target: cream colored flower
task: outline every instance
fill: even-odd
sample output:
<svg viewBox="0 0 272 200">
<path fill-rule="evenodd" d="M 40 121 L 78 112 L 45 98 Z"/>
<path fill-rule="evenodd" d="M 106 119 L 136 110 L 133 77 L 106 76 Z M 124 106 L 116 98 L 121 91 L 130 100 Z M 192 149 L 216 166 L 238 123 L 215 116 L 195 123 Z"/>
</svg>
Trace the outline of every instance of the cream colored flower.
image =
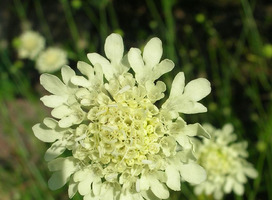
<svg viewBox="0 0 272 200">
<path fill-rule="evenodd" d="M 45 45 L 45 39 L 39 33 L 32 31 L 27 31 L 23 33 L 19 38 L 18 54 L 20 58 L 24 58 L 35 59 L 38 54 L 44 49 Z"/>
<path fill-rule="evenodd" d="M 53 72 L 58 70 L 62 67 L 67 64 L 68 60 L 67 59 L 67 53 L 63 50 L 57 47 L 49 47 L 39 55 L 36 61 L 36 66 L 37 70 L 41 73 L 46 72 Z"/>
<path fill-rule="evenodd" d="M 33 128 L 35 136 L 45 142 L 53 143 L 45 155 L 45 160 L 49 161 L 49 169 L 54 172 L 49 181 L 49 188 L 57 189 L 69 182 L 68 196 L 72 198 L 77 191 L 87 200 L 91 199 L 112 200 L 118 199 L 123 200 L 150 200 L 167 199 L 169 195 L 169 188 L 173 190 L 180 190 L 180 184 L 181 180 L 197 184 L 203 181 L 206 177 L 205 170 L 196 163 L 193 155 L 191 138 L 197 135 L 210 137 L 200 124 L 188 124 L 180 117 L 178 113 L 192 113 L 205 112 L 206 108 L 201 104 L 197 102 L 209 94 L 211 89 L 210 84 L 206 79 L 201 78 L 191 81 L 185 86 L 184 74 L 180 71 L 173 81 L 169 99 L 159 108 L 154 103 L 163 98 L 166 87 L 162 81 L 156 81 L 161 75 L 172 70 L 174 66 L 173 62 L 167 59 L 160 61 L 162 54 L 162 44 L 160 39 L 156 38 L 151 39 L 146 45 L 142 56 L 139 49 L 133 48 L 124 56 L 123 40 L 119 34 L 112 34 L 106 38 L 105 51 L 107 59 L 96 53 L 89 53 L 88 57 L 92 65 L 79 61 L 77 66 L 82 75 L 77 75 L 68 65 L 62 68 L 62 81 L 56 77 L 49 74 L 42 74 L 41 79 L 42 86 L 52 94 L 41 98 L 44 104 L 53 109 L 51 114 L 55 118 L 45 118 L 43 123 L 36 124 Z M 67 157 L 58 157 L 65 151 L 70 152 L 71 156 Z M 129 71 L 130 67 L 135 71 L 135 78 Z"/>
<path fill-rule="evenodd" d="M 216 129 L 207 123 L 204 127 L 211 135 L 211 140 L 204 139 L 203 143 L 197 143 L 196 154 L 199 164 L 205 168 L 207 173 L 207 179 L 200 184 L 195 186 L 195 193 L 198 194 L 204 193 L 207 195 L 213 195 L 215 199 L 221 199 L 223 195 L 229 193 L 233 191 L 238 195 L 242 195 L 244 192 L 244 185 L 247 181 L 247 177 L 256 178 L 258 174 L 251 164 L 244 159 L 249 155 L 246 150 L 247 144 L 246 142 L 234 142 L 237 138 L 233 131 L 233 127 L 231 124 L 227 124 L 221 129 Z"/>
</svg>

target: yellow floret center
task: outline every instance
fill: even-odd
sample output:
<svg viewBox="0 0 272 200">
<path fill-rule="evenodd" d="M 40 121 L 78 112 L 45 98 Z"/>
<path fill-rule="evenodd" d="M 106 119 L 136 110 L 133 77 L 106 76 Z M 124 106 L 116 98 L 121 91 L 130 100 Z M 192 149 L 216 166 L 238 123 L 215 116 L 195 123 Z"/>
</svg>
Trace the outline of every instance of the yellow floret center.
<svg viewBox="0 0 272 200">
<path fill-rule="evenodd" d="M 164 135 L 162 134 L 161 129 L 163 125 L 160 121 L 158 116 L 159 110 L 148 98 L 137 99 L 137 101 L 129 91 L 116 96 L 113 101 L 105 105 L 97 105 L 90 109 L 87 116 L 89 122 L 88 127 L 84 134 L 83 149 L 85 148 L 84 159 L 86 160 L 85 156 L 88 155 L 88 157 L 92 163 L 99 163 L 105 166 L 114 164 L 116 168 L 116 171 L 121 172 L 127 168 L 131 168 L 135 165 L 145 165 L 152 164 L 154 155 L 160 153 L 160 142 Z"/>
<path fill-rule="evenodd" d="M 30 50 L 31 50 L 37 47 L 38 43 L 36 37 L 35 39 L 33 35 L 32 37 L 28 37 L 24 39 L 26 40 L 23 40 L 23 45 L 25 49 Z"/>
<path fill-rule="evenodd" d="M 201 152 L 199 162 L 208 172 L 208 173 L 216 175 L 225 175 L 230 173 L 232 169 L 232 167 L 231 162 L 232 164 L 231 156 L 227 153 L 229 152 L 225 151 L 222 147 L 219 147 L 215 145 L 212 145 L 210 146 Z"/>
<path fill-rule="evenodd" d="M 50 64 L 54 64 L 58 59 L 59 54 L 56 52 L 52 50 L 50 50 L 50 52 L 49 50 L 45 56 L 46 63 Z"/>
</svg>

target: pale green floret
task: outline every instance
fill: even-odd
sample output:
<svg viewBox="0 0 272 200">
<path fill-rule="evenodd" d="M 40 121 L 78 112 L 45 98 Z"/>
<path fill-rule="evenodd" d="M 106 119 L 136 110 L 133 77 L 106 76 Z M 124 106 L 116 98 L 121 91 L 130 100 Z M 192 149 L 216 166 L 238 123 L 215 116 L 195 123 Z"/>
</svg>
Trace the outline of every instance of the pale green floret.
<svg viewBox="0 0 272 200">
<path fill-rule="evenodd" d="M 22 34 L 19 38 L 18 54 L 19 58 L 26 58 L 34 60 L 43 49 L 44 49 L 45 45 L 45 41 L 44 37 L 39 34 L 40 33 L 33 31 L 29 30 L 22 33 Z"/>
<path fill-rule="evenodd" d="M 54 72 L 61 69 L 62 66 L 66 65 L 68 61 L 67 58 L 67 53 L 63 50 L 61 48 L 55 47 L 50 47 L 46 49 L 39 54 L 36 60 L 36 68 L 40 73 L 49 72 Z"/>
<path fill-rule="evenodd" d="M 112 34 L 106 39 L 105 48 L 107 59 L 96 53 L 87 54 L 92 65 L 82 62 L 78 62 L 78 68 L 82 75 L 77 75 L 68 65 L 62 68 L 62 81 L 54 76 L 47 74 L 41 75 L 41 83 L 47 91 L 53 94 L 40 98 L 46 106 L 53 108 L 51 115 L 56 119 L 47 118 L 44 122 L 33 127 L 34 135 L 43 141 L 53 143 L 46 153 L 44 158 L 49 162 L 50 170 L 55 172 L 49 181 L 50 189 L 58 189 L 69 181 L 68 195 L 71 199 L 77 191 L 84 196 L 84 200 L 95 199 L 102 200 L 106 199 L 113 200 L 117 199 L 124 200 L 152 200 L 167 199 L 169 195 L 169 188 L 173 190 L 180 190 L 180 181 L 186 181 L 197 184 L 206 179 L 206 171 L 195 162 L 193 154 L 193 145 L 191 138 L 197 135 L 210 138 L 208 134 L 199 123 L 189 125 L 179 116 L 179 112 L 188 113 L 204 112 L 204 106 L 198 106 L 198 101 L 210 93 L 210 84 L 204 79 L 197 79 L 185 86 L 183 74 L 178 74 L 173 83 L 170 99 L 165 102 L 162 108 L 157 107 L 154 103 L 164 97 L 166 86 L 162 81 L 155 81 L 165 73 L 173 69 L 174 65 L 172 61 L 166 59 L 160 62 L 162 51 L 161 41 L 157 38 L 152 39 L 146 44 L 142 57 L 139 49 L 132 48 L 129 52 L 127 57 L 123 57 L 124 50 L 122 38 L 116 34 Z M 187 107 L 182 109 L 175 105 L 175 97 L 180 95 Z M 65 158 L 58 157 L 65 151 L 70 151 L 72 156 Z M 135 77 L 127 71 L 131 68 L 135 71 Z M 183 75 L 182 84 L 177 83 Z M 195 107 L 202 107 L 198 111 Z M 200 94 L 189 94 L 196 92 Z M 179 106 L 183 106 L 179 101 Z"/>
<path fill-rule="evenodd" d="M 213 195 L 215 199 L 221 199 L 223 195 L 229 193 L 233 191 L 238 195 L 243 195 L 244 191 L 244 185 L 247 181 L 247 177 L 252 178 L 256 178 L 258 174 L 251 164 L 244 159 L 248 156 L 246 149 L 248 144 L 245 142 L 234 143 L 237 137 L 233 132 L 233 127 L 231 124 L 227 124 L 221 129 L 216 129 L 210 125 L 207 124 L 203 126 L 211 133 L 212 138 L 209 140 L 204 140 L 203 144 L 198 142 L 197 141 L 196 155 L 198 159 L 198 163 L 206 169 L 207 175 L 207 180 L 198 185 L 195 186 L 195 193 L 198 194 L 204 193 L 207 195 Z"/>
</svg>

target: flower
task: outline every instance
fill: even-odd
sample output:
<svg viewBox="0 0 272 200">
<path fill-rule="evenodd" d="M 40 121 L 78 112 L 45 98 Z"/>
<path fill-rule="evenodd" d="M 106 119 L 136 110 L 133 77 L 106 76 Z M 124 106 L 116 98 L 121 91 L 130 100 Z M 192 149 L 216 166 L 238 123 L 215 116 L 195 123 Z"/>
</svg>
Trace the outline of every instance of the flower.
<svg viewBox="0 0 272 200">
<path fill-rule="evenodd" d="M 38 54 L 44 49 L 45 45 L 45 39 L 39 33 L 32 31 L 27 31 L 23 33 L 19 38 L 18 54 L 20 58 L 24 58 L 35 59 Z"/>
<path fill-rule="evenodd" d="M 65 51 L 57 47 L 49 47 L 39 55 L 36 61 L 36 67 L 40 73 L 47 72 L 53 72 L 58 70 L 68 62 L 67 59 L 67 55 Z"/>
<path fill-rule="evenodd" d="M 246 150 L 247 146 L 247 142 L 235 142 L 237 138 L 233 131 L 233 126 L 229 124 L 224 125 L 222 129 L 216 129 L 208 124 L 202 125 L 211 135 L 211 140 L 204 139 L 203 143 L 197 142 L 196 151 L 196 156 L 200 165 L 204 167 L 207 173 L 207 179 L 200 184 L 195 186 L 195 193 L 199 195 L 199 194 L 204 193 L 207 195 L 213 195 L 215 199 L 221 199 L 225 193 L 229 193 L 233 190 L 237 195 L 242 195 L 244 192 L 244 185 L 247 181 L 247 177 L 256 178 L 258 174 L 251 164 L 244 159 L 248 156 L 248 152 Z"/>
<path fill-rule="evenodd" d="M 161 75 L 172 70 L 174 66 L 173 62 L 167 59 L 160 61 L 162 54 L 162 44 L 160 39 L 154 37 L 146 44 L 142 56 L 140 50 L 136 48 L 131 48 L 127 55 L 123 56 L 124 50 L 122 37 L 117 34 L 112 34 L 106 38 L 105 47 L 105 52 L 107 59 L 96 53 L 91 53 L 87 55 L 92 65 L 78 61 L 77 68 L 83 75 L 77 75 L 69 66 L 64 66 L 61 71 L 63 82 L 55 76 L 48 74 L 41 75 L 41 83 L 45 89 L 53 94 L 42 97 L 41 101 L 47 106 L 53 109 L 51 114 L 55 119 L 46 117 L 42 123 L 36 124 L 33 128 L 34 133 L 37 138 L 45 142 L 54 143 L 45 153 L 45 160 L 49 162 L 49 170 L 54 172 L 49 181 L 49 187 L 56 190 L 69 182 L 68 194 L 71 199 L 77 191 L 87 200 L 91 199 L 150 200 L 167 199 L 169 195 L 169 188 L 173 190 L 180 190 L 181 179 L 196 184 L 202 182 L 206 177 L 205 170 L 196 163 L 193 155 L 191 138 L 197 135 L 209 137 L 208 133 L 204 130 L 200 124 L 188 124 L 180 117 L 178 113 L 193 113 L 206 112 L 207 110 L 199 101 L 210 93 L 211 89 L 209 81 L 203 78 L 196 79 L 190 82 L 185 86 L 185 78 L 182 72 L 178 73 L 174 79 L 169 99 L 159 109 L 154 103 L 163 98 L 166 85 L 161 81 L 156 81 Z M 70 157 L 58 157 L 65 151 L 70 152 Z M 129 72 L 130 68 L 136 73 L 135 77 Z"/>
</svg>

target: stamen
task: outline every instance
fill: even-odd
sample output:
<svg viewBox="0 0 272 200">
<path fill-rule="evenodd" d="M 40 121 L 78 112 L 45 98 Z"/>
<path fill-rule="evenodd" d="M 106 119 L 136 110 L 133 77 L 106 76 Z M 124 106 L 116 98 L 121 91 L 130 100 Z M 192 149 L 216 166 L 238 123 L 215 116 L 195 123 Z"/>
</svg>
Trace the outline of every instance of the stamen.
<svg viewBox="0 0 272 200">
<path fill-rule="evenodd" d="M 139 192 L 140 192 L 140 181 L 141 180 L 137 179 L 136 184 L 136 191 Z"/>
<path fill-rule="evenodd" d="M 117 94 L 121 94 L 127 91 L 131 88 L 129 85 L 127 85 L 120 90 L 119 89 L 119 93 L 118 91 Z"/>
<path fill-rule="evenodd" d="M 101 111 L 97 113 L 96 112 L 96 116 L 98 116 L 105 113 L 106 111 L 107 110 L 103 110 Z"/>
<path fill-rule="evenodd" d="M 77 142 L 86 138 L 87 136 L 88 135 L 84 134 L 74 140 L 76 141 Z"/>
<path fill-rule="evenodd" d="M 149 164 L 147 165 L 154 163 L 150 160 L 142 160 L 143 165 L 144 164 Z"/>
</svg>

